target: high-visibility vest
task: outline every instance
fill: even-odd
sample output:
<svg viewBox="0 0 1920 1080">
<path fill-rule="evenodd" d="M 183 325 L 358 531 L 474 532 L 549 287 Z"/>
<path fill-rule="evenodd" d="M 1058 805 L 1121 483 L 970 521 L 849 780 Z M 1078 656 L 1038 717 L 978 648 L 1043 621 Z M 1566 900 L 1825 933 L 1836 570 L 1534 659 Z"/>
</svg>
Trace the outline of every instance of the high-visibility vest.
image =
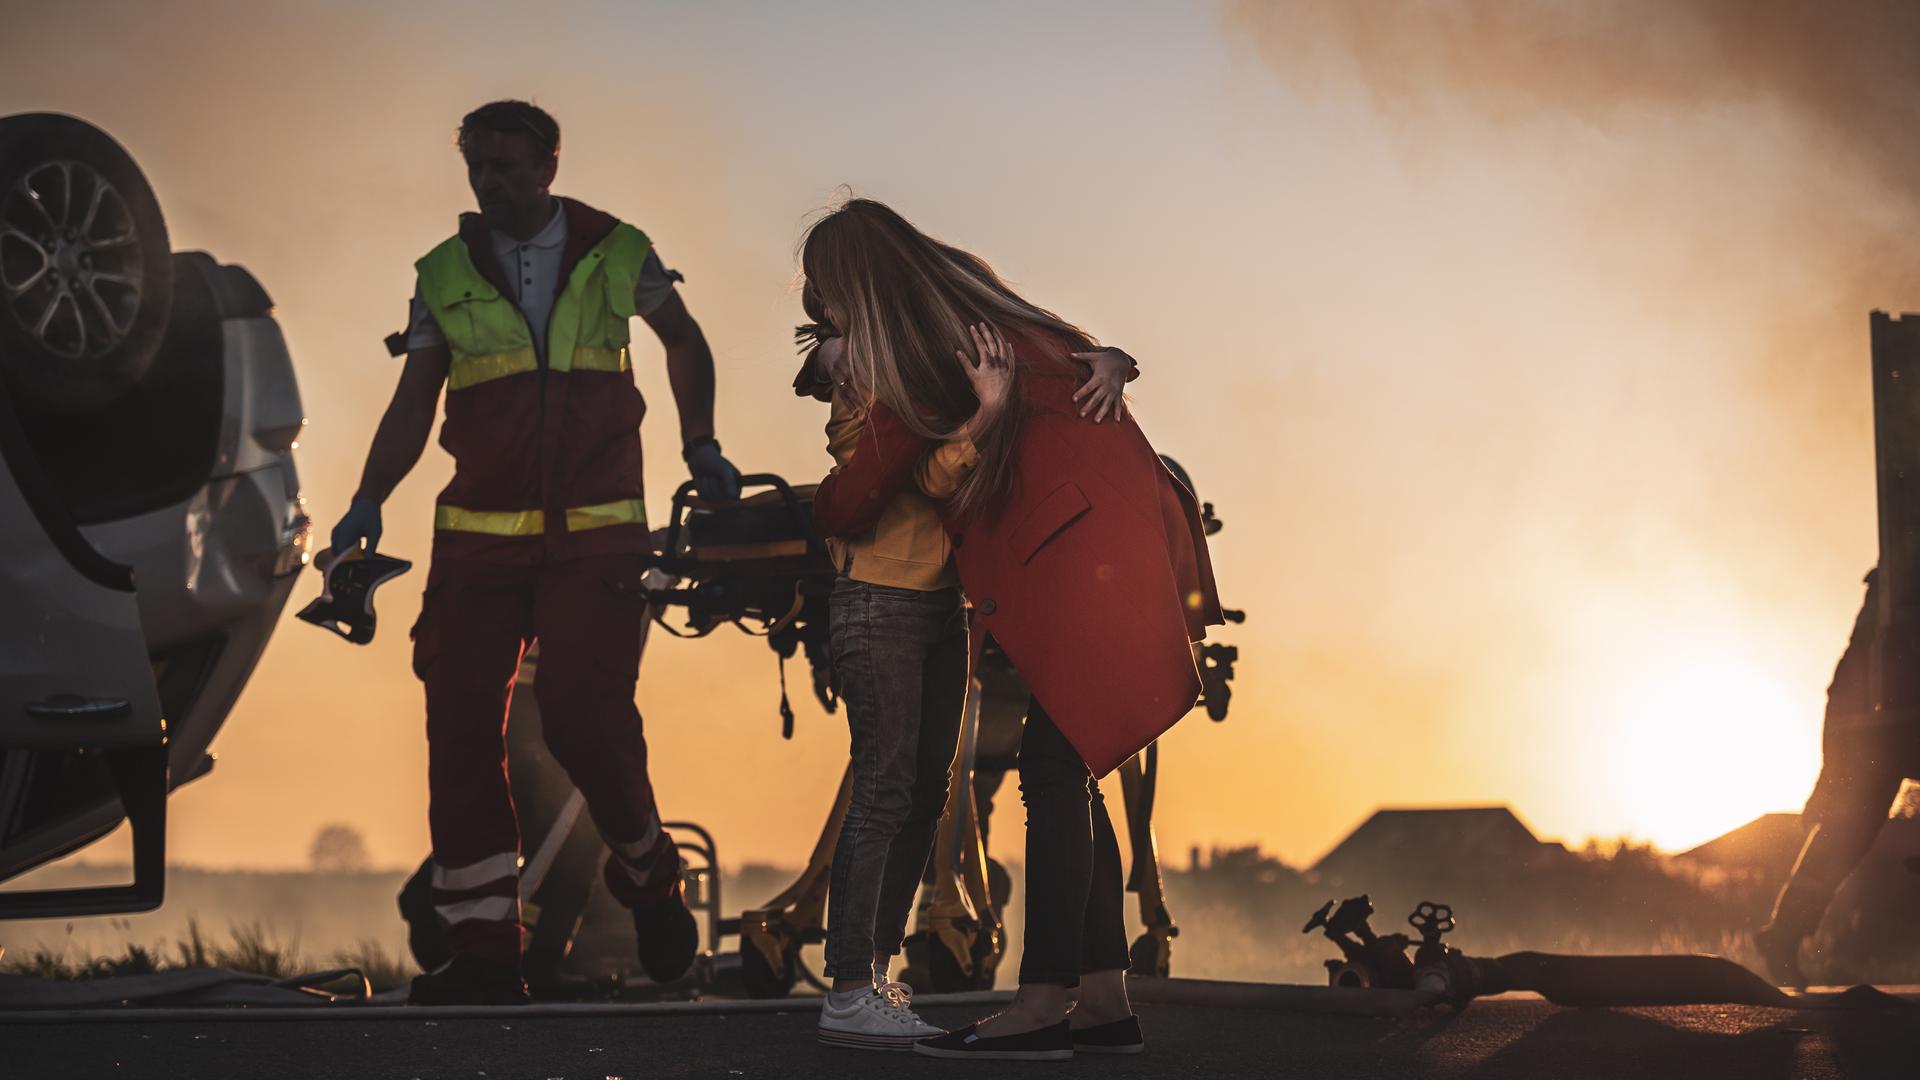
<svg viewBox="0 0 1920 1080">
<path fill-rule="evenodd" d="M 456 234 L 416 262 L 421 296 L 442 331 L 451 354 L 447 380 L 447 428 L 442 434 L 461 471 L 472 467 L 448 437 L 457 424 L 466 443 L 523 438 L 526 432 L 474 430 L 486 424 L 538 425 L 554 388 L 547 383 L 578 373 L 630 373 L 629 320 L 635 313 L 634 288 L 651 243 L 634 226 L 618 223 L 575 264 L 554 303 L 545 344 L 545 373 L 527 320 L 515 302 L 487 279 L 474 264 L 466 239 Z M 519 490 L 519 502 L 506 506 L 437 505 L 436 530 L 506 537 L 535 537 L 547 532 L 548 507 L 529 505 L 539 495 L 537 490 Z M 560 523 L 568 533 L 646 521 L 635 475 L 631 492 L 618 499 L 565 507 Z M 495 483 L 476 476 L 479 485 L 495 490 L 527 487 L 505 478 Z M 638 400 L 628 374 L 625 389 Z M 503 410 L 500 398 L 509 394 L 511 405 Z M 479 398 L 495 399 L 482 408 Z M 637 414 L 628 430 L 637 429 Z"/>
</svg>

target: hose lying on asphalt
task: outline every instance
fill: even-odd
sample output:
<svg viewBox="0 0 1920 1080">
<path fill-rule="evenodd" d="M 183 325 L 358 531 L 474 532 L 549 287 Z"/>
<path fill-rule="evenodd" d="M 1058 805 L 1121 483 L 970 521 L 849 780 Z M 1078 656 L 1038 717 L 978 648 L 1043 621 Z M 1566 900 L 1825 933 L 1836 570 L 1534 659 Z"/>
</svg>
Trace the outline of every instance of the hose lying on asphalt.
<svg viewBox="0 0 1920 1080">
<path fill-rule="evenodd" d="M 209 967 L 192 967 L 146 974 L 76 979 L 49 979 L 20 975 L 0 975 L 0 1010 L 137 1006 L 277 1006 L 303 1008 L 369 1000 L 373 991 L 363 972 L 354 968 L 341 968 L 278 979 L 269 976 Z M 333 992 L 325 987 L 345 983 Z"/>
</svg>

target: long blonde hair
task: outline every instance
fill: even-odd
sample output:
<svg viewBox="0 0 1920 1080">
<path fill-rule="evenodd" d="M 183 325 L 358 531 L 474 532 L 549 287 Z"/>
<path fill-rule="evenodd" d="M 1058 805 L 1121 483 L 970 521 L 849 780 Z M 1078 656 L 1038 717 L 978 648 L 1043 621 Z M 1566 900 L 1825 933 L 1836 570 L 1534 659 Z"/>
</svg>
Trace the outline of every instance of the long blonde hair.
<svg viewBox="0 0 1920 1080">
<path fill-rule="evenodd" d="M 1082 329 L 1018 296 L 981 258 L 926 236 L 890 208 L 874 200 L 855 198 L 817 220 L 803 238 L 801 265 L 812 300 L 845 324 L 829 328 L 847 337 L 847 354 L 856 380 L 922 438 L 951 439 L 975 413 L 979 402 L 955 355 L 956 349 L 971 352 L 968 326 L 990 322 L 1016 344 L 1018 362 L 1064 363 L 1064 356 L 1020 346 L 1039 332 L 1062 338 L 1071 352 L 1091 349 L 1094 341 Z M 1018 391 L 1020 373 L 1017 365 L 1008 405 L 974 440 L 980 460 L 950 501 L 962 518 L 995 505 L 1012 485 L 1014 451 L 1022 419 Z"/>
</svg>

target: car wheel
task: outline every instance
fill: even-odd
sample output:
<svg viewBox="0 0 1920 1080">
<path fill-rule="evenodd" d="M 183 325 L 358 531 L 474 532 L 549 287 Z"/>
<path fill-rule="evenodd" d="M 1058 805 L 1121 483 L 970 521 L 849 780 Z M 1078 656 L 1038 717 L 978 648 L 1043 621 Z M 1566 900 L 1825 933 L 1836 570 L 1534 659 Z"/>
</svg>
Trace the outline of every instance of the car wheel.
<svg viewBox="0 0 1920 1080">
<path fill-rule="evenodd" d="M 789 996 L 797 982 L 800 958 L 798 945 L 788 946 L 784 956 L 784 972 L 776 974 L 768 960 L 753 943 L 743 941 L 740 948 L 741 972 L 749 996 L 755 999 L 779 999 Z"/>
<path fill-rule="evenodd" d="M 1129 969 L 1133 974 L 1165 978 L 1170 976 L 1171 942 L 1158 939 L 1151 933 L 1142 933 L 1129 948 Z"/>
<path fill-rule="evenodd" d="M 51 114 L 25 114 L 0 119 L 0 373 L 30 405 L 72 413 L 105 404 L 131 388 L 147 370 L 164 339 L 171 303 L 173 267 L 166 225 L 152 189 L 130 156 L 107 134 L 75 118 Z"/>
<path fill-rule="evenodd" d="M 1010 875 L 1004 866 L 989 856 L 986 861 L 989 896 L 996 913 L 1004 913 L 1011 899 L 1012 883 Z"/>
<path fill-rule="evenodd" d="M 975 975 L 963 969 L 961 962 L 938 936 L 930 935 L 928 939 L 928 978 L 932 992 L 944 994 L 970 991 L 977 988 Z"/>
<path fill-rule="evenodd" d="M 397 898 L 400 914 L 407 925 L 409 950 L 417 966 L 424 972 L 436 971 L 452 959 L 452 954 L 445 928 L 433 906 L 431 891 L 431 858 L 422 863 L 416 872 L 407 880 Z"/>
</svg>

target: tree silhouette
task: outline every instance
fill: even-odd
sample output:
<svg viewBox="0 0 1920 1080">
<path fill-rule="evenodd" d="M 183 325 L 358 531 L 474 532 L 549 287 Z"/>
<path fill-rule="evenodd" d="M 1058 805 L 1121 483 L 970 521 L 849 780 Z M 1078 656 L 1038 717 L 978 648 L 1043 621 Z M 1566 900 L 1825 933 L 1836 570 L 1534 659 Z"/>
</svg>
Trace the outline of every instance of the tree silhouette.
<svg viewBox="0 0 1920 1080">
<path fill-rule="evenodd" d="M 340 823 L 331 823 L 318 828 L 310 847 L 309 856 L 311 868 L 317 873 L 361 873 L 370 869 L 371 861 L 363 835 L 354 827 Z"/>
</svg>

